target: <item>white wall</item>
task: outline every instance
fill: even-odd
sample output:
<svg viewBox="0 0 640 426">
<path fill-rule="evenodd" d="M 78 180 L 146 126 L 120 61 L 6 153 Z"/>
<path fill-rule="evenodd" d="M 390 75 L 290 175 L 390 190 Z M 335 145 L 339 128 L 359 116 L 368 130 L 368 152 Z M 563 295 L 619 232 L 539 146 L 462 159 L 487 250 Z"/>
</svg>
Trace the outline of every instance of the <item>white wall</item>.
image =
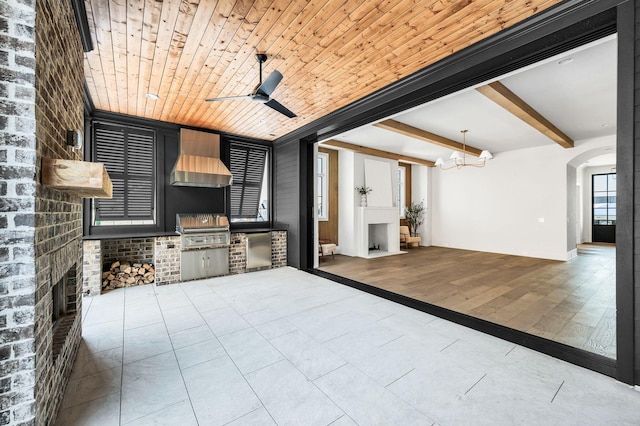
<svg viewBox="0 0 640 426">
<path fill-rule="evenodd" d="M 570 161 L 581 154 L 615 144 L 615 138 L 608 137 L 587 141 L 576 142 L 576 148 L 566 149 L 553 145 L 500 153 L 483 168 L 466 167 L 459 170 L 432 170 L 432 245 L 561 260 L 566 260 L 568 255 L 567 223 L 578 219 L 568 217 L 570 213 L 575 216 L 577 212 L 568 210 L 567 165 Z"/>
<path fill-rule="evenodd" d="M 338 239 L 339 245 L 335 251 L 338 253 L 354 256 L 356 252 L 354 228 L 355 220 L 355 209 L 356 205 L 355 201 L 356 195 L 355 188 L 358 184 L 355 181 L 354 167 L 355 161 L 355 154 L 350 151 L 338 150 L 338 161 L 339 167 L 338 171 L 339 181 L 338 187 L 339 207 Z"/>
<path fill-rule="evenodd" d="M 579 165 L 576 170 L 576 187 L 578 203 L 577 206 L 576 234 L 576 244 L 580 244 L 584 242 L 583 228 L 585 219 L 584 216 L 584 204 L 585 202 L 583 193 L 584 187 L 583 176 L 584 168 L 585 164 Z"/>
<path fill-rule="evenodd" d="M 419 227 L 417 232 L 421 234 L 421 246 L 428 246 L 432 245 L 432 210 L 433 212 L 430 186 L 432 173 L 431 168 L 412 164 L 411 169 L 411 198 L 414 203 L 418 203 L 423 200 L 426 208 L 424 223 Z"/>
<path fill-rule="evenodd" d="M 576 230 L 578 219 L 578 204 L 577 177 L 577 169 L 571 165 L 566 165 L 566 171 L 567 175 L 566 184 L 567 197 L 566 201 L 567 205 L 567 223 L 566 248 L 569 259 L 577 256 L 577 235 Z"/>
</svg>

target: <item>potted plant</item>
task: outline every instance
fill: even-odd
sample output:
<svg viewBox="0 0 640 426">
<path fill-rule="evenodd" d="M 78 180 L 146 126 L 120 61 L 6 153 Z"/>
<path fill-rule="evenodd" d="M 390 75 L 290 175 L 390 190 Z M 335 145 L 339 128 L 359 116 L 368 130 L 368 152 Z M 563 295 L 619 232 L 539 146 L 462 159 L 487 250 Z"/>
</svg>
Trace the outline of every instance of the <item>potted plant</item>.
<svg viewBox="0 0 640 426">
<path fill-rule="evenodd" d="M 420 203 L 414 203 L 412 202 L 409 206 L 405 207 L 405 217 L 409 225 L 411 236 L 417 236 L 417 229 L 420 225 L 424 223 L 424 213 L 426 209 L 422 200 Z"/>
<path fill-rule="evenodd" d="M 364 186 L 356 187 L 355 189 L 361 196 L 361 206 L 366 208 L 367 204 L 367 194 L 371 192 L 372 188 L 362 185 Z"/>
</svg>

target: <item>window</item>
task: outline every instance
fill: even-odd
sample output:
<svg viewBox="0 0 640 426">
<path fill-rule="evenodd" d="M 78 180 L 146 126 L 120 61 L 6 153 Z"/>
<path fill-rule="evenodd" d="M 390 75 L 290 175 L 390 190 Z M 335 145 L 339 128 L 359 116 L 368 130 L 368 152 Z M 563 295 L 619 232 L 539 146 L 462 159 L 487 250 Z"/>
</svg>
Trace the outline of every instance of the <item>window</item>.
<svg viewBox="0 0 640 426">
<path fill-rule="evenodd" d="M 405 208 L 407 204 L 406 201 L 406 167 L 402 166 L 398 166 L 398 184 L 397 205 L 399 209 L 400 216 L 401 220 L 405 218 Z"/>
<path fill-rule="evenodd" d="M 93 132 L 93 143 L 94 161 L 104 163 L 113 185 L 113 197 L 109 199 L 93 199 L 92 221 L 95 226 L 122 225 L 152 225 L 156 223 L 155 210 L 155 201 L 156 139 L 154 130 L 102 123 L 94 123 Z"/>
<path fill-rule="evenodd" d="M 593 204 L 593 225 L 616 225 L 616 173 L 609 174 L 598 174 L 592 176 Z"/>
<path fill-rule="evenodd" d="M 253 145 L 232 142 L 230 146 L 230 168 L 233 178 L 233 183 L 231 187 L 231 221 L 238 222 L 264 222 L 269 220 L 269 185 L 268 160 L 269 148 L 265 146 Z"/>
<path fill-rule="evenodd" d="M 328 220 L 328 196 L 329 176 L 328 172 L 329 160 L 329 154 L 320 152 L 317 157 L 317 190 L 316 194 L 317 200 L 317 216 L 318 220 Z"/>
</svg>

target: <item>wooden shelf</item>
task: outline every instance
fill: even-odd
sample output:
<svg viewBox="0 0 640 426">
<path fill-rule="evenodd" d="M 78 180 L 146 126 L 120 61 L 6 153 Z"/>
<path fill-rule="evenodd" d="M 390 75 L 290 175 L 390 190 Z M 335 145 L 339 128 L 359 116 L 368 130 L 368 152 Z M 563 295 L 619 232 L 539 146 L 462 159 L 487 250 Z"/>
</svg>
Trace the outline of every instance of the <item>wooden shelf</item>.
<svg viewBox="0 0 640 426">
<path fill-rule="evenodd" d="M 42 185 L 62 191 L 68 192 L 83 198 L 112 198 L 112 183 L 104 164 L 81 161 L 44 158 L 42 161 Z"/>
</svg>

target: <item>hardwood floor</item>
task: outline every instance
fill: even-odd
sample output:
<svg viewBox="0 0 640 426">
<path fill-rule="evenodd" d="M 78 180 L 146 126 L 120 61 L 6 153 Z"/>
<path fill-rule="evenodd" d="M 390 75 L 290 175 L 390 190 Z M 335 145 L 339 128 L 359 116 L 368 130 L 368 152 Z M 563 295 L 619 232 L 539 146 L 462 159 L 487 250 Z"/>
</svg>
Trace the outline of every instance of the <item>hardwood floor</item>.
<svg viewBox="0 0 640 426">
<path fill-rule="evenodd" d="M 423 301 L 612 358 L 616 357 L 615 252 L 614 245 L 585 244 L 578 247 L 578 257 L 567 262 L 437 247 L 422 247 L 409 249 L 406 254 L 370 259 L 337 255 L 321 259 L 319 269 Z"/>
</svg>

